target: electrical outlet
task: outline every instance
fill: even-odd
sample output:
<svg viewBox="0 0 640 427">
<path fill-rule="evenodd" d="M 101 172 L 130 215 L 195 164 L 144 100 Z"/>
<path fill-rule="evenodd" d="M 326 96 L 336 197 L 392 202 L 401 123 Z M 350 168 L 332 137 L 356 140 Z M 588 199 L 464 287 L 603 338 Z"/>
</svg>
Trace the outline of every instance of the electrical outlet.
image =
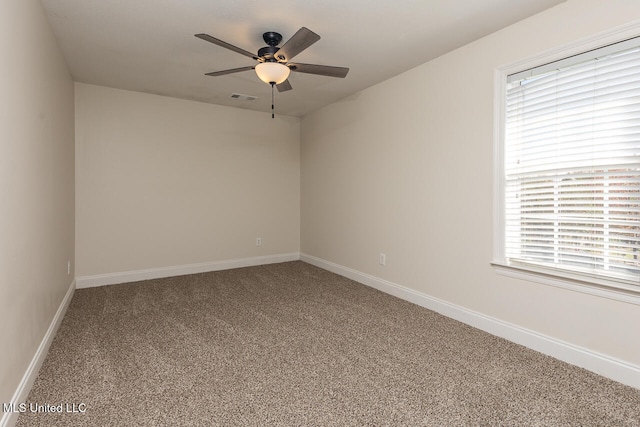
<svg viewBox="0 0 640 427">
<path fill-rule="evenodd" d="M 384 266 L 385 264 L 386 266 L 386 255 L 384 253 L 380 253 L 379 256 L 379 264 Z"/>
<path fill-rule="evenodd" d="M 262 241 L 261 237 L 257 237 L 256 240 L 256 246 L 258 247 L 262 246 Z"/>
<path fill-rule="evenodd" d="M 70 275 L 71 269 L 71 261 L 68 261 L 67 270 L 67 274 Z"/>
</svg>

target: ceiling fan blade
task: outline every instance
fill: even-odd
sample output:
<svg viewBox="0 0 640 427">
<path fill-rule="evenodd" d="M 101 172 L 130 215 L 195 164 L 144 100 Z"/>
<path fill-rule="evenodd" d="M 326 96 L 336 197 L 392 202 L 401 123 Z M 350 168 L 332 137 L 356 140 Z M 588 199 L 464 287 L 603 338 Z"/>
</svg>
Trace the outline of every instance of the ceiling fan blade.
<svg viewBox="0 0 640 427">
<path fill-rule="evenodd" d="M 349 68 L 343 67 L 320 65 L 313 64 L 291 63 L 287 64 L 292 71 L 311 74 L 321 75 L 325 76 L 342 78 L 346 77 L 347 73 L 349 72 Z"/>
<path fill-rule="evenodd" d="M 279 61 L 288 62 L 295 56 L 319 40 L 320 36 L 305 27 L 302 27 L 277 51 L 276 56 Z"/>
<path fill-rule="evenodd" d="M 247 66 L 243 67 L 219 71 L 207 73 L 204 75 L 211 76 L 218 76 L 230 74 L 244 71 L 253 69 L 256 67 L 254 66 Z"/>
<path fill-rule="evenodd" d="M 256 55 L 250 52 L 238 47 L 211 36 L 207 34 L 195 34 L 195 36 L 201 39 L 217 45 L 241 54 L 252 58 L 256 60 L 259 58 Z"/>
<path fill-rule="evenodd" d="M 276 85 L 276 87 L 280 93 L 281 92 L 287 91 L 293 89 L 289 81 L 290 80 L 285 80 L 283 83 Z"/>
</svg>

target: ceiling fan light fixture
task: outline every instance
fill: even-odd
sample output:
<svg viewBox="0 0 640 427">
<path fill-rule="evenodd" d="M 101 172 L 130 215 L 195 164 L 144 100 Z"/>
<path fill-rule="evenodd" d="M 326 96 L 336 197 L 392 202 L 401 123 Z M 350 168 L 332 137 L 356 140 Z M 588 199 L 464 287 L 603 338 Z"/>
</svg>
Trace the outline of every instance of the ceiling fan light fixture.
<svg viewBox="0 0 640 427">
<path fill-rule="evenodd" d="M 255 65 L 255 71 L 258 77 L 264 82 L 268 84 L 274 84 L 278 85 L 286 81 L 290 73 L 290 69 L 285 65 L 281 63 L 275 62 L 263 62 Z"/>
</svg>

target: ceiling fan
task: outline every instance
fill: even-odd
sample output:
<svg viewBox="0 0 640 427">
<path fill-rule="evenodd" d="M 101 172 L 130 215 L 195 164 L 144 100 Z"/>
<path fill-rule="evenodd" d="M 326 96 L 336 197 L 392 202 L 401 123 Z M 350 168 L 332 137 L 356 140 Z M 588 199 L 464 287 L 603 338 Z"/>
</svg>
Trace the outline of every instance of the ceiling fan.
<svg viewBox="0 0 640 427">
<path fill-rule="evenodd" d="M 208 76 L 220 76 L 254 69 L 259 78 L 272 86 L 272 99 L 274 85 L 280 93 L 293 89 L 288 79 L 291 71 L 332 77 L 345 78 L 350 68 L 292 62 L 293 58 L 319 40 L 320 36 L 307 28 L 302 26 L 282 47 L 278 47 L 283 38 L 281 34 L 273 31 L 263 33 L 263 39 L 267 46 L 260 48 L 256 55 L 250 52 L 204 33 L 194 35 L 196 37 L 256 60 L 259 64 L 207 73 Z"/>
</svg>

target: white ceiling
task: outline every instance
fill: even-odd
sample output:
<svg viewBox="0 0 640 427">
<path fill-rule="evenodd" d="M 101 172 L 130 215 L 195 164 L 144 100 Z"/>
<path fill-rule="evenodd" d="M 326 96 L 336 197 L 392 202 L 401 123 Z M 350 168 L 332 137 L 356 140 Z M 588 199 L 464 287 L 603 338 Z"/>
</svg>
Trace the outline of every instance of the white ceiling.
<svg viewBox="0 0 640 427">
<path fill-rule="evenodd" d="M 256 64 L 252 59 L 194 37 L 195 33 L 206 33 L 251 52 L 263 47 L 262 33 L 275 30 L 283 35 L 283 43 L 304 25 L 323 38 L 294 58 L 298 62 L 349 67 L 350 71 L 345 79 L 297 73 L 292 73 L 289 80 L 294 90 L 275 94 L 276 113 L 295 116 L 301 116 L 405 71 L 454 49 L 566 0 L 240 0 L 42 0 L 49 21 L 75 81 L 261 111 L 269 114 L 271 106 L 271 87 L 260 81 L 252 70 L 218 77 L 204 76 L 208 72 Z M 259 97 L 254 101 L 230 99 L 233 92 Z"/>
</svg>

